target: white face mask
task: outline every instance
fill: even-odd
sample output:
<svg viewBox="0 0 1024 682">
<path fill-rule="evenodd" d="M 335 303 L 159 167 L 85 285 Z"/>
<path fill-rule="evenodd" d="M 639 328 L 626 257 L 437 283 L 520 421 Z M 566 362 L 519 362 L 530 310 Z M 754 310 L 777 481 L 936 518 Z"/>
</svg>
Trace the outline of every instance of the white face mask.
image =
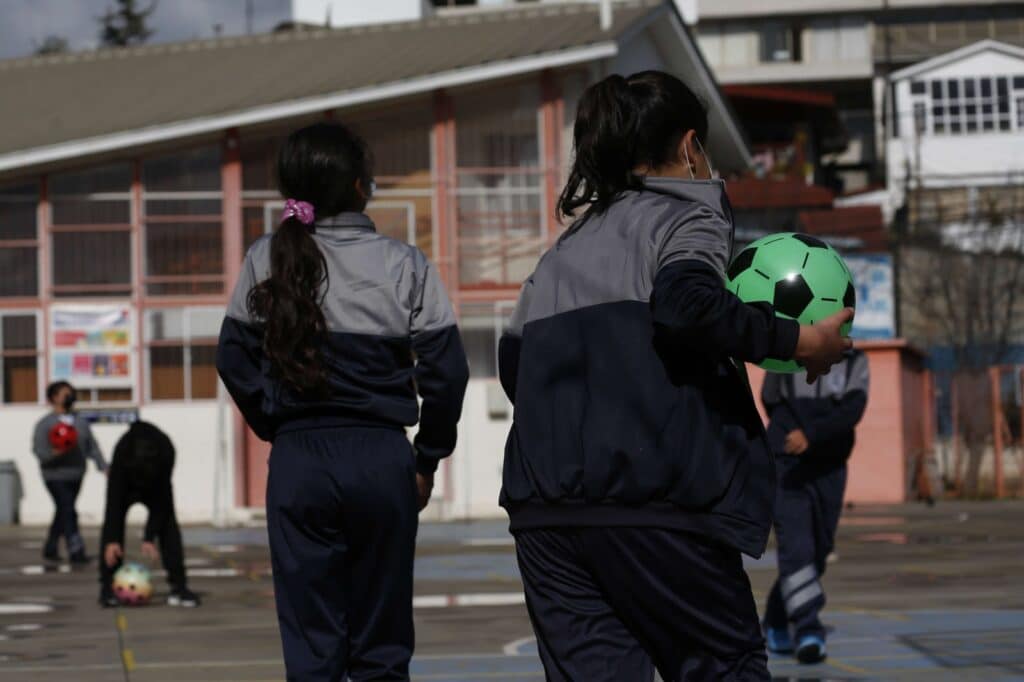
<svg viewBox="0 0 1024 682">
<path fill-rule="evenodd" d="M 695 135 L 694 138 L 701 153 L 703 155 L 710 174 L 711 179 L 720 179 L 720 175 L 713 167 L 707 154 L 698 138 Z M 691 175 L 691 179 L 696 180 L 696 178 L 693 173 L 693 167 L 688 156 L 688 152 L 686 147 L 684 144 L 684 154 L 686 158 L 687 166 Z"/>
</svg>

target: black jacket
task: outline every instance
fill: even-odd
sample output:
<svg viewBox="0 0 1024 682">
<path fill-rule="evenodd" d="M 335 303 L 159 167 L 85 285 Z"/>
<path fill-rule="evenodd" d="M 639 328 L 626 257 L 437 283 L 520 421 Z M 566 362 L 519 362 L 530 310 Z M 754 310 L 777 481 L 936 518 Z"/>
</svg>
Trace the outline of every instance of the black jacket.
<svg viewBox="0 0 1024 682">
<path fill-rule="evenodd" d="M 774 453 L 783 456 L 785 438 L 792 431 L 798 429 L 803 431 L 809 443 L 809 449 L 800 458 L 814 458 L 822 463 L 841 465 L 849 456 L 855 443 L 855 428 L 863 416 L 866 407 L 869 387 L 869 372 L 868 359 L 862 351 L 854 350 L 848 352 L 842 362 L 836 364 L 828 374 L 808 386 L 804 372 L 789 375 L 767 374 L 762 389 L 762 401 L 769 416 L 768 441 Z"/>
<path fill-rule="evenodd" d="M 164 527 L 169 516 L 173 514 L 173 493 L 171 479 L 175 457 L 175 449 L 169 437 L 157 427 L 147 422 L 136 421 L 116 444 L 109 470 L 104 521 L 102 531 L 102 543 L 116 542 L 124 544 L 125 520 L 128 510 L 133 504 L 140 503 L 147 507 L 149 514 L 144 530 L 144 541 L 152 542 Z"/>
<path fill-rule="evenodd" d="M 770 305 L 746 305 L 724 288 L 724 273 L 732 246 L 732 214 L 720 182 L 649 179 L 644 190 L 627 192 L 606 211 L 575 226 L 544 257 L 524 287 L 514 318 L 499 347 L 500 378 L 514 405 L 514 422 L 506 445 L 501 503 L 509 513 L 512 529 L 574 525 L 655 526 L 701 533 L 753 555 L 761 555 L 767 541 L 775 490 L 775 470 L 741 361 L 792 357 L 799 330 L 797 323 L 776 317 Z"/>
</svg>

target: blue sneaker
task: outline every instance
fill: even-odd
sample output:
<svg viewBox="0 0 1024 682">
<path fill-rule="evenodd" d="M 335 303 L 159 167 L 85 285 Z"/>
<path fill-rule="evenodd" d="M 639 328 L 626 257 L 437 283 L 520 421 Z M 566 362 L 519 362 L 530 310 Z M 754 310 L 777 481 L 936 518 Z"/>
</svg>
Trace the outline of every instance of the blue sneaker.
<svg viewBox="0 0 1024 682">
<path fill-rule="evenodd" d="M 770 652 L 778 654 L 788 654 L 793 652 L 793 642 L 787 627 L 772 627 L 768 626 L 765 630 L 767 648 Z"/>
<path fill-rule="evenodd" d="M 825 641 L 820 637 L 816 635 L 807 635 L 800 638 L 796 650 L 795 654 L 798 661 L 803 664 L 811 664 L 823 662 L 827 655 Z"/>
</svg>

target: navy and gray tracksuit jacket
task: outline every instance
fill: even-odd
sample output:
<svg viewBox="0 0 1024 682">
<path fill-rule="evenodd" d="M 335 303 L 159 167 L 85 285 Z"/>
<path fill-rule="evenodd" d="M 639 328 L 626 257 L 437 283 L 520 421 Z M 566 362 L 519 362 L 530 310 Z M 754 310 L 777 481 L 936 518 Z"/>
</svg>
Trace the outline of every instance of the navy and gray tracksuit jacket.
<svg viewBox="0 0 1024 682">
<path fill-rule="evenodd" d="M 832 367 L 830 372 L 808 386 L 805 372 L 787 375 L 767 373 L 762 389 L 762 400 L 769 417 L 767 432 L 769 445 L 775 454 L 783 454 L 785 438 L 791 431 L 799 429 L 803 431 L 809 443 L 808 451 L 800 456 L 839 465 L 844 464 L 852 452 L 855 439 L 855 428 L 865 412 L 869 385 L 868 359 L 862 351 L 852 350 L 846 353 L 844 359 Z"/>
<path fill-rule="evenodd" d="M 642 190 L 625 192 L 603 213 L 582 218 L 544 256 L 523 288 L 516 312 L 499 345 L 500 379 L 514 406 L 514 422 L 506 444 L 501 503 L 509 513 L 512 530 L 558 526 L 648 526 L 696 532 L 755 556 L 762 554 L 767 540 L 775 491 L 775 470 L 741 362 L 793 356 L 799 332 L 798 323 L 776 317 L 769 304 L 745 304 L 723 287 L 732 246 L 733 218 L 722 182 L 648 178 Z"/>
<path fill-rule="evenodd" d="M 315 402 L 297 396 L 270 377 L 269 363 L 262 349 L 263 334 L 260 321 L 250 318 L 246 303 L 251 288 L 270 276 L 270 235 L 257 240 L 248 251 L 223 324 L 217 354 L 218 372 L 252 430 L 263 440 L 272 440 L 278 427 L 375 426 L 402 428 L 420 423 L 414 443 L 418 472 L 431 473 L 453 450 L 469 370 L 452 307 L 435 268 L 418 248 L 378 234 L 371 220 L 363 213 L 345 213 L 317 222 L 313 236 L 326 259 L 328 280 L 322 307 L 329 333 L 322 355 L 327 366 L 329 396 Z"/>
</svg>

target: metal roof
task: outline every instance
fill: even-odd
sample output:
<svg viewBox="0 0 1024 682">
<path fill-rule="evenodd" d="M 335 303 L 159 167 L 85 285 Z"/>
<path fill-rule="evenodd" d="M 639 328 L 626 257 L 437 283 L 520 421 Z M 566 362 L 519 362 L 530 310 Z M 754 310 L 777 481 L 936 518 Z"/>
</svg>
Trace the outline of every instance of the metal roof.
<svg viewBox="0 0 1024 682">
<path fill-rule="evenodd" d="M 636 0 L 616 4 L 613 26 L 607 32 L 601 29 L 595 4 L 568 3 L 499 11 L 454 14 L 417 21 L 334 30 L 302 30 L 262 35 L 98 51 L 61 56 L 18 59 L 0 63 L 0 154 L 187 120 L 203 119 L 271 104 L 407 81 L 425 76 L 606 43 L 627 32 L 633 24 L 664 4 L 656 0 Z"/>
</svg>

